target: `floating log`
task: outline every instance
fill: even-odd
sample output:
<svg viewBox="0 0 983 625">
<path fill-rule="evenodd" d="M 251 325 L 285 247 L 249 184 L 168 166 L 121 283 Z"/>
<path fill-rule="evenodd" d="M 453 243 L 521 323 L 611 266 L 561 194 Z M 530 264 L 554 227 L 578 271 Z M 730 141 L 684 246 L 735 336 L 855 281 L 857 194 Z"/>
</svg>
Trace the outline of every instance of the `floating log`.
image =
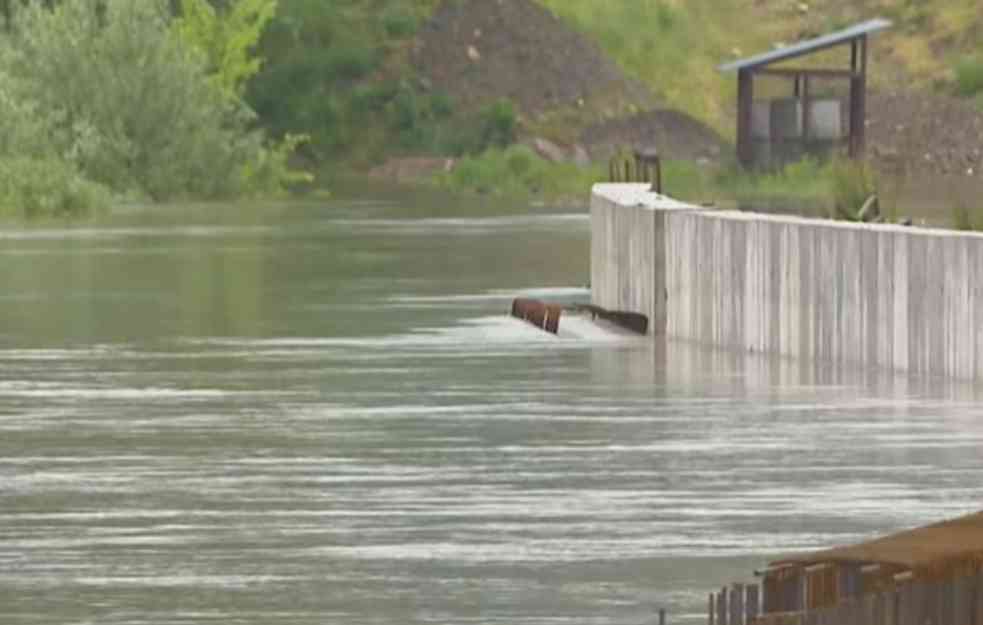
<svg viewBox="0 0 983 625">
<path fill-rule="evenodd" d="M 647 334 L 649 322 L 648 318 L 644 315 L 637 313 L 618 311 L 609 311 L 598 306 L 597 305 L 577 305 L 575 309 L 589 313 L 593 319 L 599 318 L 619 326 L 623 328 L 642 335 Z"/>
<path fill-rule="evenodd" d="M 649 322 L 648 318 L 643 314 L 618 311 L 609 311 L 598 306 L 583 304 L 565 308 L 559 305 L 548 304 L 538 300 L 523 298 L 518 298 L 512 302 L 511 316 L 528 322 L 537 327 L 553 334 L 558 334 L 560 320 L 564 310 L 580 313 L 590 314 L 592 319 L 601 319 L 637 334 L 647 334 Z"/>
</svg>

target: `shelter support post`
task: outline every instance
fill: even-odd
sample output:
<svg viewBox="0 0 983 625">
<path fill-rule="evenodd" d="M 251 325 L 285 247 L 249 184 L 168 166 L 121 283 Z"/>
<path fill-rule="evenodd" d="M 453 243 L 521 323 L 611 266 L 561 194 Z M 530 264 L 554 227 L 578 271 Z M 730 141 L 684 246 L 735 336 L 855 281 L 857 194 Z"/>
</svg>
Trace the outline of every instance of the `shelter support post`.
<svg viewBox="0 0 983 625">
<path fill-rule="evenodd" d="M 738 144 L 737 149 L 739 162 L 746 168 L 752 167 L 754 163 L 753 133 L 752 129 L 753 119 L 753 74 L 751 70 L 740 70 L 738 76 L 738 127 L 737 138 Z"/>
</svg>

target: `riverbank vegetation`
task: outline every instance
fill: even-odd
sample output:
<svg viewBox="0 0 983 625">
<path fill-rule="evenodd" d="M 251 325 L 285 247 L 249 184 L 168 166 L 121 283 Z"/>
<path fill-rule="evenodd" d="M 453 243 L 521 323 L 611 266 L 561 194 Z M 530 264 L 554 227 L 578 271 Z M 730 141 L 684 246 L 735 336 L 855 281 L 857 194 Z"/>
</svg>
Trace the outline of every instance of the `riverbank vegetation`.
<svg viewBox="0 0 983 625">
<path fill-rule="evenodd" d="M 451 171 L 437 174 L 434 179 L 435 183 L 442 188 L 452 191 L 524 198 L 538 197 L 561 201 L 583 202 L 593 184 L 602 180 L 606 170 L 599 165 L 583 166 L 571 163 L 554 163 L 546 161 L 525 145 L 513 145 L 506 148 L 493 148 L 476 155 L 462 158 Z"/>
<path fill-rule="evenodd" d="M 188 198 L 205 199 L 274 193 L 296 178 L 286 163 L 299 138 L 288 136 L 280 143 L 269 143 L 256 123 L 256 115 L 239 96 L 242 85 L 259 67 L 249 58 L 250 38 L 258 38 L 257 25 L 267 19 L 274 0 L 245 3 L 259 10 L 242 15 L 229 11 L 241 21 L 215 27 L 214 10 L 202 0 L 183 0 L 186 19 L 173 20 L 166 3 L 153 1 L 107 0 L 97 5 L 83 0 L 64 0 L 52 8 L 39 1 L 11 5 L 5 34 L 0 41 L 0 211 L 7 215 L 68 216 L 90 213 L 108 205 L 110 197 L 161 200 Z M 200 30 L 206 16 L 213 20 L 211 32 Z"/>
<path fill-rule="evenodd" d="M 606 178 L 606 156 L 598 151 L 591 166 L 523 147 L 542 137 L 568 148 L 580 143 L 590 126 L 642 112 L 636 106 L 654 106 L 711 128 L 722 142 L 732 137 L 735 80 L 715 69 L 720 62 L 843 26 L 868 15 L 846 0 L 832 0 L 821 7 L 767 0 L 749 8 L 742 3 L 711 0 L 635 2 L 631 0 L 535 0 L 526 3 L 552 12 L 550 28 L 579 32 L 585 43 L 571 44 L 575 52 L 602 50 L 620 69 L 634 99 L 611 103 L 594 92 L 531 114 L 512 90 L 470 105 L 442 90 L 413 60 L 423 35 L 448 26 L 429 22 L 443 0 L 107 0 L 97 3 L 80 0 L 0 1 L 6 27 L 0 39 L 0 209 L 8 215 L 69 215 L 86 213 L 119 198 L 170 200 L 268 195 L 312 180 L 289 165 L 314 171 L 363 175 L 389 160 L 410 157 L 447 158 L 454 168 L 420 180 L 448 190 L 552 199 L 583 196 L 590 183 Z M 983 102 L 983 63 L 972 33 L 983 25 L 974 0 L 940 0 L 928 8 L 916 3 L 882 0 L 876 12 L 897 21 L 897 28 L 877 40 L 879 61 L 873 65 L 875 86 L 893 84 L 899 71 L 915 85 Z M 708 202 L 786 196 L 826 199 L 837 182 L 832 168 L 809 162 L 766 176 L 741 174 L 730 164 L 728 146 L 707 158 L 692 154 L 666 163 L 669 191 L 685 199 Z M 501 50 L 534 59 L 548 52 L 523 39 L 515 47 L 507 32 L 473 31 L 474 47 L 450 37 L 440 53 L 471 61 L 472 75 L 491 76 Z M 550 83 L 540 87 L 547 102 L 558 90 Z M 690 146 L 689 135 L 677 128 L 677 143 Z M 577 84 L 593 85 L 591 74 Z"/>
</svg>

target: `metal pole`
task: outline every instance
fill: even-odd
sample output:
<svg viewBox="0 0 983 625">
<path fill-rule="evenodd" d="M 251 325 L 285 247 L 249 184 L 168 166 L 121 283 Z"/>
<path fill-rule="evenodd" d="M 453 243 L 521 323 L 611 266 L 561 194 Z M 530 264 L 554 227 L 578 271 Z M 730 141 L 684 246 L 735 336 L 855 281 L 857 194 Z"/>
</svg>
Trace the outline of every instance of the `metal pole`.
<svg viewBox="0 0 983 625">
<path fill-rule="evenodd" d="M 865 128 L 866 122 L 866 102 L 867 80 L 868 58 L 868 38 L 865 34 L 860 41 L 861 54 L 860 67 L 860 93 L 858 99 L 858 112 L 859 116 L 857 128 L 858 132 L 857 143 L 858 157 L 864 156 L 866 141 L 866 132 Z"/>
<path fill-rule="evenodd" d="M 737 142 L 738 159 L 742 166 L 749 168 L 754 164 L 754 153 L 752 141 L 753 105 L 753 75 L 750 69 L 739 70 L 738 81 L 738 99 Z"/>
<path fill-rule="evenodd" d="M 807 144 L 810 138 L 810 131 L 809 127 L 811 122 L 811 90 L 810 77 L 804 74 L 803 79 L 802 112 L 802 135 L 803 143 Z"/>
</svg>

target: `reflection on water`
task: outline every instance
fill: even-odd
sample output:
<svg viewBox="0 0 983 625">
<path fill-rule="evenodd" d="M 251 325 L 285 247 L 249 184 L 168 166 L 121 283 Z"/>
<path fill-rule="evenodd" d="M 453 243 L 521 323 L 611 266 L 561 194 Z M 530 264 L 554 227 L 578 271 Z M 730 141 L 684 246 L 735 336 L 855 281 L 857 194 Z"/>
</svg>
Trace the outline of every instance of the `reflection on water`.
<svg viewBox="0 0 983 625">
<path fill-rule="evenodd" d="M 933 384 L 863 371 L 832 371 L 783 360 L 715 353 L 694 346 L 609 335 L 583 322 L 571 321 L 563 337 L 551 337 L 504 315 L 514 294 L 586 301 L 588 221 L 583 214 L 468 218 L 469 207 L 337 201 L 327 205 L 134 210 L 80 229 L 10 229 L 2 235 L 0 330 L 0 622 L 5 623 L 552 623 L 642 623 L 666 606 L 674 622 L 700 620 L 707 590 L 743 575 L 780 552 L 841 543 L 975 509 L 983 491 L 982 426 L 976 388 Z"/>
</svg>

